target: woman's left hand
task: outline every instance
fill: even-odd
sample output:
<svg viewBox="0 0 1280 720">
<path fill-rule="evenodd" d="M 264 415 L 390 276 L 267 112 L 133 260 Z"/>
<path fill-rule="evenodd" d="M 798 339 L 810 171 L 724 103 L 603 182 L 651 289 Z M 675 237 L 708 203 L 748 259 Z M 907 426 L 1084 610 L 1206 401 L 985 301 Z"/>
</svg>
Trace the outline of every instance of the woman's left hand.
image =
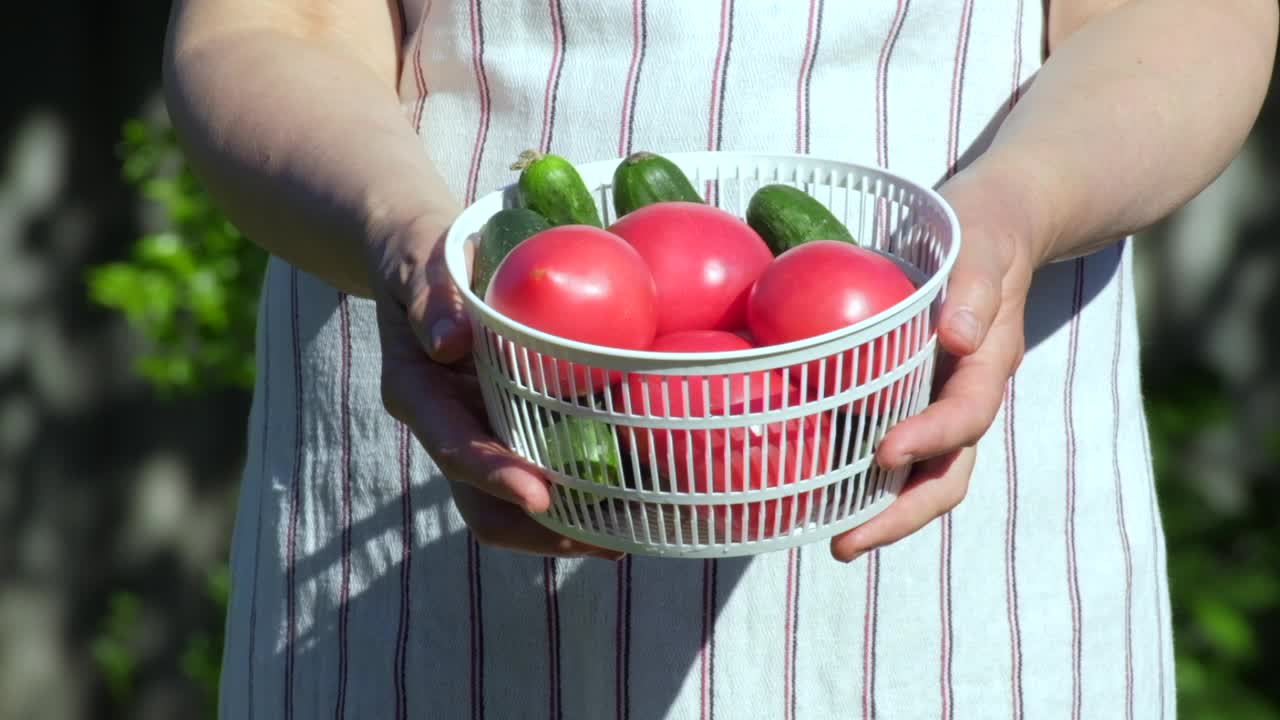
<svg viewBox="0 0 1280 720">
<path fill-rule="evenodd" d="M 1034 249 L 1035 226 L 1028 205 L 1021 200 L 1026 189 L 999 181 L 976 165 L 949 180 L 940 191 L 959 216 L 963 247 L 951 274 L 938 332 L 942 350 L 934 400 L 923 412 L 899 423 L 887 434 L 877 452 L 876 461 L 888 470 L 916 463 L 904 489 L 888 508 L 866 523 L 834 538 L 830 548 L 835 558 L 848 563 L 868 551 L 900 540 L 956 507 L 966 494 L 975 459 L 975 446 L 995 420 L 1008 382 L 1024 354 L 1024 308 L 1033 271 L 1041 261 Z"/>
</svg>

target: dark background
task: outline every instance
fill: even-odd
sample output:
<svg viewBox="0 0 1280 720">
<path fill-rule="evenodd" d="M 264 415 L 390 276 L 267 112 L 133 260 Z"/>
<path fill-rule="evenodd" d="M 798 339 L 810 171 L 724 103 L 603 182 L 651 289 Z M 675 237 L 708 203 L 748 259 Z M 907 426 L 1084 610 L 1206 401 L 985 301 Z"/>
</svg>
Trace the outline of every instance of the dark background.
<svg viewBox="0 0 1280 720">
<path fill-rule="evenodd" d="M 219 222 L 183 174 L 165 137 L 157 94 L 159 52 L 169 3 L 161 0 L 122 2 L 12 3 L 0 34 L 4 100 L 0 105 L 0 718 L 198 718 L 212 713 L 221 638 L 227 540 L 245 440 L 243 426 L 249 400 L 235 359 L 253 325 L 240 307 L 253 301 L 254 265 L 233 229 L 178 254 L 142 237 L 167 230 L 181 241 Z M 1273 189 L 1280 169 L 1280 122 L 1274 94 L 1239 160 L 1200 198 L 1140 239 L 1138 279 L 1145 356 L 1144 379 L 1169 549 L 1177 643 L 1180 712 L 1185 718 L 1280 718 L 1280 685 L 1274 682 L 1280 599 L 1280 320 L 1280 208 Z M 228 254 L 240 259 L 240 271 L 209 271 L 221 289 L 213 301 L 183 294 L 182 284 Z M 121 149 L 122 127 L 133 117 L 146 120 Z M 177 297 L 155 307 L 156 287 L 176 289 Z M 193 339 L 217 352 L 190 360 Z M 90 269 L 119 261 L 114 275 L 92 275 Z M 193 376 L 227 379 L 197 387 Z M 121 171 L 131 157 L 132 180 Z"/>
</svg>

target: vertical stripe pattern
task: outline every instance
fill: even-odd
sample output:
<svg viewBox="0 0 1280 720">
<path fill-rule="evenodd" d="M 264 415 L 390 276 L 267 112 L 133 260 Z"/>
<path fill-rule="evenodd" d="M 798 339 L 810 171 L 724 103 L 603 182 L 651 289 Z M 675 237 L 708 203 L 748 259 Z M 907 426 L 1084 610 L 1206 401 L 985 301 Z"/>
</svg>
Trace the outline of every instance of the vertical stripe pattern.
<svg viewBox="0 0 1280 720">
<path fill-rule="evenodd" d="M 479 127 L 477 128 L 465 195 L 468 205 L 476 196 L 478 180 L 483 160 L 490 120 L 490 95 L 484 57 L 485 47 L 481 0 L 470 0 L 470 22 L 472 46 L 472 61 L 476 80 L 479 103 Z"/>
<path fill-rule="evenodd" d="M 1013 84 L 1010 101 L 1010 110 L 1019 101 L 1021 92 L 1022 50 L 1022 42 L 1024 15 L 1024 0 L 1017 0 L 1014 41 L 1013 43 L 1014 57 Z"/>
<path fill-rule="evenodd" d="M 1021 720 L 1023 715 L 1022 660 L 1022 640 L 1018 602 L 1017 566 L 1018 470 L 1016 425 L 1015 413 L 1017 377 L 1016 373 L 1008 382 L 1004 406 L 1006 473 L 1008 517 L 1006 531 L 1006 590 L 1011 648 L 1011 709 L 1014 720 Z M 1013 65 L 1010 109 L 1016 104 L 1019 97 L 1022 62 L 1023 6 L 1024 0 L 1018 0 L 1013 43 Z"/>
<path fill-rule="evenodd" d="M 724 102 L 727 82 L 727 75 L 732 47 L 734 0 L 722 0 L 718 50 L 713 74 L 708 123 L 707 150 L 714 151 L 721 149 L 723 137 Z M 719 189 L 714 182 L 708 180 L 705 196 L 708 202 L 713 205 L 719 205 Z"/>
<path fill-rule="evenodd" d="M 797 656 L 799 647 L 797 642 L 801 600 L 800 581 L 802 554 L 799 549 L 794 548 L 788 551 L 784 629 L 784 720 L 794 720 L 797 700 L 796 677 Z M 806 36 L 797 81 L 796 104 L 796 127 L 795 150 L 797 154 L 808 154 L 810 147 L 810 101 L 813 70 L 821 39 L 823 0 L 810 0 L 806 25 Z"/>
<path fill-rule="evenodd" d="M 428 96 L 428 89 L 422 62 L 422 45 L 425 25 L 431 12 L 433 0 L 427 0 L 418 25 L 414 45 L 412 62 L 417 93 L 417 101 L 414 108 L 413 123 L 416 132 L 420 132 L 423 114 Z"/>
<path fill-rule="evenodd" d="M 411 485 L 412 469 L 411 438 L 408 426 L 400 425 L 398 429 L 399 443 L 401 524 L 401 557 L 400 580 L 401 585 L 400 612 L 393 672 L 394 676 L 396 715 L 397 720 L 408 720 L 407 659 L 411 616 L 412 540 L 412 502 Z"/>
<path fill-rule="evenodd" d="M 952 513 L 947 513 L 941 517 L 941 564 L 939 589 L 940 599 L 941 644 L 940 667 L 940 689 L 942 708 L 942 719 L 949 720 L 954 717 L 954 689 L 952 683 L 952 664 L 954 637 L 952 623 L 951 570 L 952 528 Z"/>
<path fill-rule="evenodd" d="M 714 683 L 715 638 L 714 631 L 717 575 L 718 563 L 712 559 L 703 562 L 704 572 L 703 586 L 704 590 L 703 621 L 702 625 L 703 629 L 701 659 L 702 671 L 700 706 L 702 720 L 715 720 Z"/>
<path fill-rule="evenodd" d="M 1147 482 L 1149 495 L 1150 535 L 1150 549 L 1152 553 L 1152 568 L 1153 594 L 1157 624 L 1157 653 L 1159 704 L 1159 719 L 1164 720 L 1166 691 L 1164 630 L 1165 626 L 1163 595 L 1161 576 L 1164 565 L 1163 559 L 1159 551 L 1160 545 L 1159 510 L 1155 482 L 1152 453 L 1150 448 L 1149 429 L 1144 415 L 1140 431 L 1144 462 L 1148 472 Z"/>
<path fill-rule="evenodd" d="M 351 482 L 351 422 L 350 389 L 352 359 L 350 313 L 347 294 L 339 294 L 338 307 L 342 348 L 341 361 L 341 410 L 340 414 L 342 466 L 341 475 L 341 577 L 338 626 L 338 664 L 337 697 L 334 714 L 335 720 L 340 720 L 344 717 L 348 677 L 348 634 L 350 610 L 352 501 Z"/>
<path fill-rule="evenodd" d="M 724 100 L 727 74 L 732 46 L 734 0 L 721 0 L 721 23 L 718 49 L 712 82 L 711 101 L 708 125 L 708 137 L 707 144 L 709 150 L 717 150 L 721 147 L 723 136 Z"/>
<path fill-rule="evenodd" d="M 1120 448 L 1120 407 L 1119 378 L 1122 341 L 1122 322 L 1124 315 L 1124 303 L 1125 283 L 1123 268 L 1125 242 L 1117 244 L 1118 252 L 1118 263 L 1121 270 L 1116 291 L 1115 339 L 1111 371 L 1111 394 L 1113 413 L 1112 440 L 1112 452 L 1117 526 L 1124 560 L 1125 602 L 1125 720 L 1133 720 L 1133 680 L 1132 597 L 1133 575 L 1131 546 L 1126 522 L 1122 486 Z"/>
<path fill-rule="evenodd" d="M 557 593 L 557 564 L 555 558 L 547 557 L 544 561 L 544 576 L 546 600 L 546 618 L 548 642 L 548 656 L 547 660 L 549 716 L 550 720 L 558 720 L 562 717 L 561 700 L 559 612 Z"/>
<path fill-rule="evenodd" d="M 948 136 L 948 176 L 954 174 L 959 156 L 959 148 L 963 102 L 963 92 L 966 64 L 974 5 L 973 0 L 965 0 L 962 11 L 953 73 L 950 112 L 950 126 Z"/>
<path fill-rule="evenodd" d="M 545 590 L 545 605 L 548 657 L 547 662 L 549 720 L 559 720 L 562 714 L 561 702 L 562 686 L 560 675 L 560 640 L 557 571 L 557 559 L 548 556 L 543 563 L 543 579 Z M 560 0 L 549 0 L 549 16 L 553 39 L 552 53 L 544 95 L 544 113 L 540 149 L 544 153 L 550 153 L 553 139 L 558 94 L 566 44 L 563 12 Z"/>
<path fill-rule="evenodd" d="M 1072 720 L 1079 720 L 1082 697 L 1081 681 L 1082 625 L 1080 593 L 1076 553 L 1075 519 L 1076 499 L 1077 440 L 1073 415 L 1075 375 L 1080 332 L 1079 314 L 1081 310 L 1085 272 L 1084 258 L 1074 261 L 1075 278 L 1070 325 L 1070 339 L 1064 395 L 1064 410 L 1066 429 L 1066 540 L 1068 587 L 1072 627 Z"/>
<path fill-rule="evenodd" d="M 864 613 L 862 687 L 862 714 L 864 719 L 875 717 L 877 610 L 879 591 L 879 567 L 881 556 L 878 549 L 869 553 L 866 558 L 866 607 Z M 898 0 L 896 9 L 878 58 L 875 101 L 877 114 L 876 135 L 877 159 L 880 166 L 888 169 L 890 165 L 888 147 L 888 80 L 891 61 L 909 9 L 909 0 Z M 881 233 L 886 225 L 885 214 L 888 208 L 881 202 L 877 214 L 877 234 Z"/>
<path fill-rule="evenodd" d="M 954 716 L 954 689 L 952 681 L 952 664 L 954 652 L 954 638 L 952 598 L 952 574 L 951 567 L 952 553 L 953 513 L 947 512 L 941 519 L 941 540 L 940 605 L 941 627 L 940 689 L 943 720 L 951 720 Z M 965 71 L 974 4 L 973 0 L 965 0 L 961 15 L 952 81 L 948 141 L 947 171 L 948 177 L 954 174 L 958 164 Z"/>
<path fill-rule="evenodd" d="M 401 557 L 401 584 L 400 613 L 393 676 L 397 720 L 408 720 L 407 661 L 410 628 L 412 543 L 411 505 L 411 434 L 408 426 L 400 425 L 398 429 L 401 495 L 401 534 L 402 538 Z M 422 63 L 423 38 L 433 6 L 433 0 L 426 0 L 417 28 L 413 54 L 415 80 L 418 97 L 413 121 L 416 132 L 421 133 L 423 114 L 429 93 Z"/>
<path fill-rule="evenodd" d="M 629 716 L 631 595 L 632 556 L 626 555 L 617 565 L 616 574 L 617 613 L 615 623 L 615 702 L 616 720 L 626 720 Z M 620 127 L 618 155 L 622 157 L 629 155 L 633 150 L 635 116 L 637 100 L 647 41 L 646 0 L 633 0 L 632 14 L 633 24 L 633 48 L 625 87 Z"/>
<path fill-rule="evenodd" d="M 294 375 L 295 416 L 294 420 L 295 442 L 286 554 L 286 645 L 284 696 L 284 720 L 293 720 L 293 687 L 295 663 L 296 614 L 296 561 L 298 524 L 301 501 L 301 469 L 303 458 L 303 410 L 302 363 L 300 346 L 298 272 L 297 267 L 290 267 L 291 346 Z"/>
<path fill-rule="evenodd" d="M 1156 497 L 1143 498 L 1139 404 L 1130 277 L 1113 278 L 1115 254 L 1109 251 L 1047 269 L 1035 282 L 1028 359 L 1008 382 L 999 423 L 983 438 L 974 483 L 981 495 L 893 550 L 872 553 L 843 574 L 818 544 L 743 561 L 674 562 L 627 556 L 613 568 L 549 559 L 518 560 L 476 543 L 410 429 L 383 416 L 376 390 L 376 321 L 371 303 L 324 288 L 322 280 L 274 261 L 263 302 L 264 371 L 248 466 L 264 485 L 247 485 L 237 521 L 236 593 L 224 711 L 242 717 L 364 716 L 530 717 L 631 719 L 632 715 L 711 718 L 933 717 L 1073 715 L 1095 705 L 1116 717 L 1157 717 L 1155 688 L 1173 716 L 1172 646 L 1162 632 L 1169 616 Z M 500 160 L 528 147 L 589 160 L 650 147 L 658 151 L 784 149 L 803 155 L 828 149 L 918 177 L 952 176 L 977 132 L 1017 105 L 1021 80 L 1040 68 L 1038 10 L 1024 0 L 946 5 L 895 0 L 869 10 L 816 0 L 766 7 L 730 0 L 701 4 L 536 0 L 513 7 L 483 0 L 449 3 L 405 2 L 401 89 L 405 121 L 416 128 L 452 194 L 465 204 L 514 177 Z M 889 225 L 888 202 L 849 208 L 878 229 Z M 1112 552 L 1110 570 L 1082 560 L 1096 551 Z M 1036 475 L 1064 483 L 1042 493 Z M 1145 594 L 1154 582 L 1155 618 Z M 704 197 L 721 202 L 712 183 Z"/>
<path fill-rule="evenodd" d="M 795 720 L 796 716 L 797 695 L 796 686 L 796 671 L 798 648 L 798 630 L 800 614 L 800 578 L 803 555 L 799 550 L 793 549 L 791 553 L 789 572 L 791 588 L 788 605 L 790 617 L 786 634 L 788 638 L 787 659 L 789 683 L 789 691 L 786 699 L 788 720 Z"/>
<path fill-rule="evenodd" d="M 880 52 L 877 70 L 876 110 L 877 114 L 877 162 L 882 167 L 889 168 L 888 139 L 888 111 L 887 104 L 889 71 L 890 63 L 909 9 L 909 0 L 898 0 L 896 9 L 889 32 Z"/>
<path fill-rule="evenodd" d="M 812 75 L 821 35 L 823 0 L 810 0 L 805 47 L 797 84 L 797 104 L 796 151 L 802 154 L 808 153 L 810 142 L 810 122 L 809 117 Z"/>
<path fill-rule="evenodd" d="M 616 716 L 617 720 L 627 720 L 629 716 L 629 696 L 630 674 L 629 665 L 630 651 L 631 601 L 630 589 L 632 560 L 629 554 L 618 563 L 617 591 L 616 646 L 616 681 L 615 696 Z"/>
<path fill-rule="evenodd" d="M 862 705 L 864 720 L 868 720 L 876 716 L 875 686 L 876 682 L 876 652 L 880 551 L 876 550 L 867 554 L 866 608 L 864 618 L 863 690 Z"/>
<path fill-rule="evenodd" d="M 1016 393 L 1017 379 L 1016 375 L 1009 380 L 1004 406 L 1004 418 L 1007 496 L 1006 555 L 1006 593 L 1011 645 L 1011 706 L 1013 719 L 1020 720 L 1023 716 L 1022 655 L 1022 642 L 1018 603 L 1017 568 L 1017 555 L 1016 550 L 1018 507 L 1018 468 L 1016 426 Z"/>
<path fill-rule="evenodd" d="M 484 706 L 484 644 L 481 560 L 481 548 L 469 530 L 467 536 L 467 564 L 469 581 L 470 655 L 471 664 L 470 689 L 472 720 L 480 720 L 485 717 Z M 490 105 L 491 101 L 485 64 L 485 39 L 481 0 L 470 0 L 470 26 L 472 45 L 472 63 L 476 79 L 479 107 L 479 117 L 465 194 L 465 202 L 469 204 L 474 201 L 490 123 Z"/>
<path fill-rule="evenodd" d="M 788 551 L 786 581 L 786 592 L 783 640 L 784 644 L 783 692 L 784 720 L 792 720 L 794 713 L 795 689 L 795 638 L 796 634 L 795 619 L 797 597 L 798 573 L 797 563 L 798 551 L 794 548 Z"/>
<path fill-rule="evenodd" d="M 712 80 L 707 142 L 708 150 L 720 150 L 723 138 L 723 124 L 727 78 L 732 45 L 734 6 L 734 0 L 722 0 L 718 48 Z M 701 720 L 711 720 L 715 717 L 714 704 L 714 669 L 716 585 L 717 560 L 704 560 L 703 589 L 704 602 L 703 615 L 702 645 L 700 661 L 702 677 L 701 684 Z M 707 201 L 714 205 L 719 202 L 719 190 L 712 182 L 708 181 Z"/>
<path fill-rule="evenodd" d="M 467 544 L 467 563 L 469 579 L 470 652 L 471 657 L 470 694 L 472 720 L 481 720 L 485 717 L 484 706 L 484 648 L 483 615 L 480 552 L 479 545 L 468 531 Z"/>
<path fill-rule="evenodd" d="M 624 96 L 618 153 L 621 157 L 631 153 L 633 145 L 636 101 L 640 76 L 642 71 L 647 41 L 647 29 L 645 0 L 633 0 L 633 49 Z"/>
<path fill-rule="evenodd" d="M 543 153 L 549 152 L 553 139 L 556 111 L 556 106 L 565 49 L 565 28 L 561 0 L 550 0 L 550 18 L 553 36 L 552 57 L 548 73 L 546 88 L 544 95 L 544 108 L 542 132 L 540 146 Z"/>
<path fill-rule="evenodd" d="M 263 451 L 269 439 L 269 430 L 271 426 L 271 353 L 266 347 L 271 341 L 271 284 L 269 280 L 263 284 L 263 328 L 264 348 L 260 352 L 263 362 L 263 376 L 261 380 L 263 419 L 261 430 L 260 449 L 259 480 L 255 528 L 255 541 L 253 549 L 253 576 L 251 580 L 247 660 L 246 665 L 248 720 L 254 720 L 256 712 L 256 660 L 257 604 L 262 549 L 262 527 L 263 493 L 268 481 L 267 452 Z"/>
</svg>

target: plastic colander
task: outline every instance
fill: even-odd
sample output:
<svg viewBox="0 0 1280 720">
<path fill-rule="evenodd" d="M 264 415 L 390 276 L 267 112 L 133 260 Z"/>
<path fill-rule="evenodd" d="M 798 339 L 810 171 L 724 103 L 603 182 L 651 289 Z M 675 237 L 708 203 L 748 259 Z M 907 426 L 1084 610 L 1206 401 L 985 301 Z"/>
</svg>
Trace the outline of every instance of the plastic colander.
<svg viewBox="0 0 1280 720">
<path fill-rule="evenodd" d="M 592 544 L 641 555 L 698 558 L 756 554 L 819 541 L 865 522 L 895 500 L 908 470 L 885 471 L 874 462 L 875 449 L 892 425 L 922 410 L 929 401 L 936 350 L 936 320 L 948 274 L 958 254 L 961 233 L 954 213 L 934 190 L 886 170 L 806 156 L 719 152 L 664 154 L 684 171 L 709 202 L 742 218 L 756 188 L 778 182 L 805 190 L 843 220 L 860 244 L 895 260 L 918 286 L 914 293 L 895 306 L 858 324 L 802 341 L 732 352 L 681 354 L 629 351 L 559 338 L 509 319 L 470 291 L 467 248 L 493 213 L 516 204 L 515 187 L 509 186 L 480 197 L 460 215 L 446 237 L 446 265 L 461 293 L 474 330 L 474 361 L 490 423 L 499 440 L 544 470 L 552 485 L 552 506 L 532 517 L 555 532 Z M 577 166 L 609 224 L 615 218 L 610 182 L 619 158 Z M 631 393 L 634 374 L 642 374 L 647 392 Z"/>
</svg>

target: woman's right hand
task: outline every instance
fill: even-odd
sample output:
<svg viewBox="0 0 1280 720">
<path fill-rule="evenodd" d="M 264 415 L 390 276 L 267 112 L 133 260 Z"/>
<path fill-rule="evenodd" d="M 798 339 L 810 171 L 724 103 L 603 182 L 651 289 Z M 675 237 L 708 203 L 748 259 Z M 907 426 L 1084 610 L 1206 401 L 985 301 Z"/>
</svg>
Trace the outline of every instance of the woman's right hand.
<svg viewBox="0 0 1280 720">
<path fill-rule="evenodd" d="M 527 513 L 542 513 L 550 507 L 549 483 L 538 468 L 507 449 L 491 433 L 476 377 L 465 362 L 471 351 L 470 326 L 459 294 L 448 273 L 443 256 L 444 236 L 450 223 L 421 217 L 370 249 L 370 280 L 376 304 L 382 359 L 381 385 L 383 403 L 390 414 L 408 426 L 449 481 L 453 498 L 465 522 L 481 544 L 541 555 L 562 557 L 591 556 L 617 560 L 624 554 L 578 542 L 555 533 L 530 518 Z"/>
</svg>

